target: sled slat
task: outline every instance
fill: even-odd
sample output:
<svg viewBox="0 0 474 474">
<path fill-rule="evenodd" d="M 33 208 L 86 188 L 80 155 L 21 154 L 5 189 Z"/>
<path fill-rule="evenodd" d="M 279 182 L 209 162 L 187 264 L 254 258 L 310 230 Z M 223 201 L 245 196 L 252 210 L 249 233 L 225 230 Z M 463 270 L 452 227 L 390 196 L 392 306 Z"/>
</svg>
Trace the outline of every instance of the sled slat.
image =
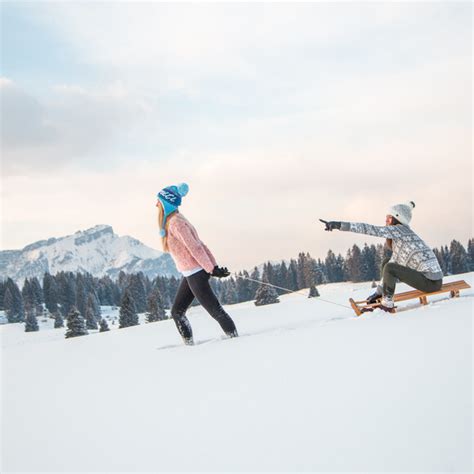
<svg viewBox="0 0 474 474">
<path fill-rule="evenodd" d="M 463 280 L 443 284 L 440 290 L 431 293 L 427 293 L 417 290 L 413 290 L 396 294 L 394 297 L 394 302 L 405 301 L 418 298 L 421 304 L 425 305 L 428 304 L 428 296 L 449 292 L 452 297 L 459 297 L 460 293 L 460 290 L 472 288 L 469 284 Z M 377 307 L 379 303 L 367 304 L 367 300 L 355 301 L 351 298 L 349 301 L 357 316 L 362 314 L 364 309 L 369 309 Z"/>
</svg>

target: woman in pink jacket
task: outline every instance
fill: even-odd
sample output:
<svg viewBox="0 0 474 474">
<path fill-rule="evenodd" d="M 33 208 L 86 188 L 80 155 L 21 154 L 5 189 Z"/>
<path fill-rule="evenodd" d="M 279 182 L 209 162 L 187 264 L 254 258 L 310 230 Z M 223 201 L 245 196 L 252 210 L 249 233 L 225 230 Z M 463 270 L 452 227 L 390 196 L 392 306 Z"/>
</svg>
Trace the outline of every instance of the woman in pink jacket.
<svg viewBox="0 0 474 474">
<path fill-rule="evenodd" d="M 178 269 L 183 275 L 171 310 L 171 314 L 185 343 L 189 345 L 193 344 L 192 328 L 186 316 L 187 310 L 195 298 L 220 325 L 227 336 L 232 337 L 238 336 L 234 322 L 222 307 L 208 282 L 211 276 L 220 278 L 229 276 L 230 272 L 225 268 L 217 266 L 214 256 L 207 247 L 200 239 L 194 227 L 178 210 L 183 197 L 187 194 L 189 187 L 184 183 L 179 185 L 166 187 L 159 192 L 157 196 L 158 220 L 162 242 L 163 250 L 170 253 Z"/>
</svg>

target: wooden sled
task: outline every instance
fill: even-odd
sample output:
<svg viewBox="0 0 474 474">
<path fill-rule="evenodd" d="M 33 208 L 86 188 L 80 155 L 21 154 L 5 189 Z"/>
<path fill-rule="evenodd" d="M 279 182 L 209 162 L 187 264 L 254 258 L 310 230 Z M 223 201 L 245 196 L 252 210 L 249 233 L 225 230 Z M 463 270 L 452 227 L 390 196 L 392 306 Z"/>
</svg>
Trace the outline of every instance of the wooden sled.
<svg viewBox="0 0 474 474">
<path fill-rule="evenodd" d="M 429 303 L 426 297 L 443 293 L 450 293 L 450 297 L 459 297 L 460 290 L 471 288 L 470 285 L 463 280 L 443 284 L 441 290 L 430 293 L 427 293 L 417 290 L 408 291 L 394 295 L 394 303 L 418 298 L 421 304 L 425 305 Z M 349 301 L 357 316 L 359 316 L 365 312 L 372 311 L 380 304 L 378 303 L 368 304 L 367 300 L 355 301 L 350 297 Z M 393 312 L 397 311 L 395 308 Z"/>
</svg>

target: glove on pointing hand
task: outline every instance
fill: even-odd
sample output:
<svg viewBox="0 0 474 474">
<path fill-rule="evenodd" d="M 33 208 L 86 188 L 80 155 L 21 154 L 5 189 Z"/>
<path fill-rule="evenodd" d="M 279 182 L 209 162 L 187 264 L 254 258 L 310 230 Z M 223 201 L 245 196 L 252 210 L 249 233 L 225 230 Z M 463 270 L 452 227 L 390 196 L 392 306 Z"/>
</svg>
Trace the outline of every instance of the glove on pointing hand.
<svg viewBox="0 0 474 474">
<path fill-rule="evenodd" d="M 319 221 L 325 224 L 325 230 L 327 231 L 331 231 L 335 229 L 340 230 L 341 228 L 341 222 L 337 221 L 329 221 L 329 222 L 322 219 L 318 219 L 321 220 Z"/>
</svg>

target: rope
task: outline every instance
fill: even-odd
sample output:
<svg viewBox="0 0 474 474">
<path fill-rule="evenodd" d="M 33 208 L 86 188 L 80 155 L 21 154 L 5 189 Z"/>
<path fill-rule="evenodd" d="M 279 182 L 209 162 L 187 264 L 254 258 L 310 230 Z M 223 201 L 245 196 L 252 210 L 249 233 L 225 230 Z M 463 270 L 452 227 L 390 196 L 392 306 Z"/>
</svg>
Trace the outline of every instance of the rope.
<svg viewBox="0 0 474 474">
<path fill-rule="evenodd" d="M 285 291 L 289 293 L 298 293 L 307 297 L 307 293 L 300 290 L 292 290 L 282 287 L 265 282 L 247 277 L 244 277 L 236 274 L 235 277 L 254 282 L 279 289 Z M 331 304 L 346 308 L 347 309 L 354 310 L 349 306 L 345 305 L 328 300 L 324 299 L 318 296 L 316 301 L 322 301 Z"/>
</svg>

